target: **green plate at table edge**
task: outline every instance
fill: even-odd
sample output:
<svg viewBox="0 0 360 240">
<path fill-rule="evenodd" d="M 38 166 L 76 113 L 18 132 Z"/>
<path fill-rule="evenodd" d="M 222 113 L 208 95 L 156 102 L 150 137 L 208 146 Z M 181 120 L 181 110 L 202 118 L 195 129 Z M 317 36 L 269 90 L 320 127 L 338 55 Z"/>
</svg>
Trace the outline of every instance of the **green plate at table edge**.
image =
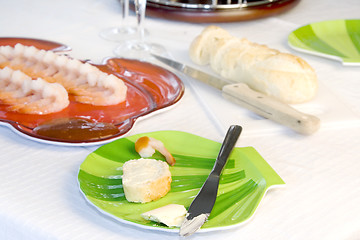
<svg viewBox="0 0 360 240">
<path fill-rule="evenodd" d="M 179 228 L 170 228 L 164 225 L 143 219 L 141 213 L 172 203 L 184 205 L 187 209 L 211 170 L 221 146 L 221 143 L 188 133 L 179 131 L 160 131 L 139 134 L 116 140 L 100 147 L 88 155 L 80 166 L 78 176 L 78 182 L 80 190 L 88 202 L 101 212 L 124 223 L 135 225 L 141 228 L 171 232 L 177 232 Z M 204 232 L 208 231 L 232 228 L 248 221 L 254 214 L 265 193 L 271 188 L 286 184 L 281 178 L 253 147 L 236 147 L 232 151 L 221 177 L 217 199 L 210 217 L 200 230 Z M 176 159 L 176 164 L 170 167 L 173 179 L 170 192 L 161 199 L 148 203 L 131 203 L 126 200 L 121 186 L 122 164 L 128 160 L 141 158 L 134 149 L 134 142 L 141 136 L 148 136 L 161 140 Z M 151 158 L 166 160 L 157 151 Z"/>
<path fill-rule="evenodd" d="M 308 24 L 298 28 L 289 34 L 288 41 L 289 46 L 298 51 L 335 60 L 341 61 L 346 66 L 360 66 L 360 19 L 337 19 L 335 20 L 321 21 Z"/>
</svg>

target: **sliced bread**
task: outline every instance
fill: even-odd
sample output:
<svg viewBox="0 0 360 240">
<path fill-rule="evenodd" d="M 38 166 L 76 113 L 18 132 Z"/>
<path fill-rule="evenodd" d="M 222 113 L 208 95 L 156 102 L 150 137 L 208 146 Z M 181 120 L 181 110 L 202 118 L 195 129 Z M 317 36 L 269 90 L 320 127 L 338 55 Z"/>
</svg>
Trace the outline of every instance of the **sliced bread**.
<svg viewBox="0 0 360 240">
<path fill-rule="evenodd" d="M 166 195 L 169 191 L 171 187 L 171 183 L 172 179 L 168 164 L 164 161 L 152 159 L 148 159 L 140 158 L 142 159 L 130 160 L 124 163 L 123 168 L 123 177 L 122 179 L 123 187 L 126 199 L 130 202 L 135 202 L 144 203 L 156 200 Z"/>
</svg>

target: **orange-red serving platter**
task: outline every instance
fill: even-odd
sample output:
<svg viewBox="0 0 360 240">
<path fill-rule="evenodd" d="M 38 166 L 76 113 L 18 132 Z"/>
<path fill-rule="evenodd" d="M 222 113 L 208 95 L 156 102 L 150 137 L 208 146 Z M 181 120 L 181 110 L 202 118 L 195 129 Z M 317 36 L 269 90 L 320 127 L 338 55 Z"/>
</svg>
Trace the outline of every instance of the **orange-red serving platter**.
<svg viewBox="0 0 360 240">
<path fill-rule="evenodd" d="M 45 115 L 22 114 L 15 112 L 8 111 L 6 105 L 0 104 L 0 124 L 10 127 L 18 133 L 37 141 L 60 145 L 92 145 L 105 143 L 114 140 L 123 136 L 131 129 L 138 118 L 148 115 L 154 112 L 171 106 L 179 101 L 183 95 L 184 91 L 184 86 L 181 80 L 173 73 L 165 69 L 150 63 L 135 60 L 116 58 L 107 58 L 103 64 L 96 65 L 100 70 L 116 76 L 122 79 L 128 87 L 126 101 L 116 105 L 108 106 L 97 106 L 75 102 L 70 95 L 70 105 L 65 109 L 59 112 Z M 97 122 L 109 123 L 114 125 L 120 130 L 114 135 L 98 139 L 67 139 L 43 136 L 35 133 L 33 129 L 38 126 L 49 121 L 63 118 L 78 118 L 87 119 Z M 9 45 L 13 46 L 17 43 L 21 43 L 25 45 L 32 45 L 40 49 L 60 51 L 70 50 L 70 48 L 64 45 L 46 40 L 23 38 L 0 38 L 0 45 Z"/>
<path fill-rule="evenodd" d="M 55 42 L 46 40 L 29 38 L 8 37 L 2 37 L 4 38 L 0 38 L 0 46 L 7 45 L 11 46 L 15 46 L 17 43 L 21 43 L 22 45 L 29 46 L 34 46 L 40 49 L 48 50 L 52 50 L 56 52 L 69 51 L 72 49 L 68 46 L 64 45 L 60 43 Z"/>
</svg>

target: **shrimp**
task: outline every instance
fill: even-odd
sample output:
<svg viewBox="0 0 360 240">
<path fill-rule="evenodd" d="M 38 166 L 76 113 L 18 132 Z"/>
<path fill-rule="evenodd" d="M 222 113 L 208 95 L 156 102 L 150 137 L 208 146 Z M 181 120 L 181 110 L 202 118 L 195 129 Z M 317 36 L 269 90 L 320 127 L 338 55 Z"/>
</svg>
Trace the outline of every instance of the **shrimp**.
<svg viewBox="0 0 360 240">
<path fill-rule="evenodd" d="M 49 83 L 40 78 L 34 80 L 29 76 L 18 70 L 13 70 L 7 67 L 0 69 L 0 100 L 2 104 L 8 105 L 7 110 L 28 114 L 38 114 L 40 115 L 52 113 L 60 111 L 67 107 L 69 104 L 68 94 L 64 87 L 57 83 Z"/>
<path fill-rule="evenodd" d="M 114 75 L 103 72 L 96 67 L 88 63 L 84 63 L 78 60 L 70 58 L 64 55 L 58 55 L 52 51 L 40 50 L 32 46 L 24 46 L 17 43 L 14 47 L 8 46 L 4 46 L 0 47 L 0 67 L 8 66 L 16 70 L 20 70 L 30 76 L 37 78 L 39 77 L 50 83 L 58 83 L 64 86 L 68 93 L 75 96 L 75 100 L 82 103 L 103 106 L 118 104 L 126 100 L 127 87 L 123 81 Z"/>
<path fill-rule="evenodd" d="M 176 161 L 175 159 L 170 152 L 166 149 L 164 145 L 161 141 L 151 137 L 143 136 L 145 137 L 140 137 L 135 143 L 135 149 L 139 154 L 142 157 L 150 157 L 154 154 L 156 150 L 162 154 L 166 159 L 167 163 L 172 166 L 174 165 Z"/>
</svg>

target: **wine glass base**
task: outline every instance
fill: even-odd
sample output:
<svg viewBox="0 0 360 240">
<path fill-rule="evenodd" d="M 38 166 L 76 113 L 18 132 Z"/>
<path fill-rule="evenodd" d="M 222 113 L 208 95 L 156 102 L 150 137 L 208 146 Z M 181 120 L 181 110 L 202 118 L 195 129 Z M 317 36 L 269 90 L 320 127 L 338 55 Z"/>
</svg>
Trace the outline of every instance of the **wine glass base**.
<svg viewBox="0 0 360 240">
<path fill-rule="evenodd" d="M 124 27 L 120 27 L 112 28 L 105 29 L 99 33 L 100 37 L 101 37 L 104 39 L 114 41 L 122 41 L 134 36 L 137 32 L 135 27 L 125 26 Z"/>
<path fill-rule="evenodd" d="M 131 41 L 127 41 L 115 48 L 114 53 L 117 57 L 127 58 L 132 59 L 145 60 L 151 57 L 151 54 L 162 55 L 166 54 L 166 49 L 162 46 L 158 44 L 146 43 L 143 42 L 138 40 L 135 40 Z"/>
</svg>

